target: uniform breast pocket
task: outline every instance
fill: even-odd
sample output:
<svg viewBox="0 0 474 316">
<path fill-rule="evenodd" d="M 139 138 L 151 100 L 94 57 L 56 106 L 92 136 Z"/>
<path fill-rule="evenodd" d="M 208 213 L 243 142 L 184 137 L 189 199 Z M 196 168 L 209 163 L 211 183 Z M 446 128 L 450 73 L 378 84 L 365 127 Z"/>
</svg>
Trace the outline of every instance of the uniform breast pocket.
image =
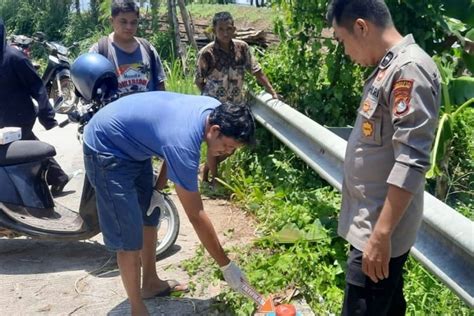
<svg viewBox="0 0 474 316">
<path fill-rule="evenodd" d="M 360 142 L 365 144 L 377 146 L 382 146 L 382 123 L 383 121 L 381 108 L 376 101 L 372 101 L 368 107 L 366 103 L 371 101 L 365 101 L 361 108 L 359 109 L 358 128 L 360 134 L 359 137 Z"/>
</svg>

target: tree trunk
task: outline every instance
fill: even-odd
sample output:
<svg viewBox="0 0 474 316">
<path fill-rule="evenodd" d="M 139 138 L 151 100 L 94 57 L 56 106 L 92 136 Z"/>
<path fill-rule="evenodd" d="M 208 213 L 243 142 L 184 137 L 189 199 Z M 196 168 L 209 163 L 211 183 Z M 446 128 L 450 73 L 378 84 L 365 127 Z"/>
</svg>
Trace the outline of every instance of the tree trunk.
<svg viewBox="0 0 474 316">
<path fill-rule="evenodd" d="M 75 7 L 77 15 L 80 15 L 81 14 L 80 5 L 80 0 L 75 0 Z"/>
<path fill-rule="evenodd" d="M 91 18 L 93 22 L 95 25 L 99 24 L 99 4 L 97 0 L 90 0 L 90 6 Z"/>
<path fill-rule="evenodd" d="M 194 27 L 191 21 L 190 22 L 190 17 L 186 8 L 184 0 L 177 0 L 179 5 L 181 14 L 186 31 L 189 42 L 196 51 L 197 51 L 197 44 L 194 37 Z"/>
<path fill-rule="evenodd" d="M 436 178 L 435 197 L 440 200 L 444 202 L 446 199 L 448 191 L 448 178 L 444 174 Z"/>
<path fill-rule="evenodd" d="M 451 152 L 447 151 L 443 160 L 440 164 L 441 169 L 441 175 L 439 175 L 436 179 L 435 193 L 435 197 L 444 202 L 445 202 L 446 198 L 447 198 L 449 186 L 449 180 L 448 176 L 449 172 L 448 165 L 449 158 L 448 158 L 450 153 Z"/>
<path fill-rule="evenodd" d="M 179 26 L 176 11 L 176 0 L 168 0 L 168 17 L 170 28 L 174 41 L 174 50 L 176 54 L 176 56 L 182 60 L 181 42 L 180 37 L 179 30 Z"/>
<path fill-rule="evenodd" d="M 152 19 L 152 29 L 153 33 L 155 33 L 159 31 L 159 12 L 160 0 L 150 0 L 151 9 Z"/>
</svg>

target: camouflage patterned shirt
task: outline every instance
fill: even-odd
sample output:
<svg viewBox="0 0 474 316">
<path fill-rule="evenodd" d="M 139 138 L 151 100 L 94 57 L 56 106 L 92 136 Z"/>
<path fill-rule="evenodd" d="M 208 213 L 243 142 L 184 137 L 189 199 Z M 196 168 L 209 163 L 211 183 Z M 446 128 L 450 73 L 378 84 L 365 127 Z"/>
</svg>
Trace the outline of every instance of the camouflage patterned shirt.
<svg viewBox="0 0 474 316">
<path fill-rule="evenodd" d="M 224 51 L 216 41 L 210 43 L 201 49 L 198 55 L 196 75 L 196 82 L 200 82 L 204 87 L 202 91 L 202 95 L 210 96 L 215 98 L 222 102 L 231 102 L 235 104 L 242 104 L 244 101 L 243 87 L 245 71 L 249 71 L 253 74 L 262 69 L 256 61 L 247 43 L 243 41 L 234 39 L 231 43 L 229 52 Z"/>
</svg>

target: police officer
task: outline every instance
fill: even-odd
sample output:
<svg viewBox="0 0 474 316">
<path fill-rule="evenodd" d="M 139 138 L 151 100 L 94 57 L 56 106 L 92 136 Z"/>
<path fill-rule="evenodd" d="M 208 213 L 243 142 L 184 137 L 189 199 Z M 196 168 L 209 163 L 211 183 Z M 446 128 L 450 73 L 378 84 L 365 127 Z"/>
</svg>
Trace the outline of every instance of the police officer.
<svg viewBox="0 0 474 316">
<path fill-rule="evenodd" d="M 365 82 L 362 98 L 353 131 L 348 141 L 344 166 L 343 197 L 338 229 L 338 233 L 350 243 L 343 310 L 342 315 L 404 315 L 406 308 L 406 303 L 403 296 L 403 283 L 402 270 L 422 219 L 424 184 L 424 176 L 430 164 L 430 151 L 436 126 L 440 100 L 439 74 L 434 62 L 415 42 L 412 35 L 402 36 L 393 24 L 389 10 L 383 0 L 335 0 L 330 3 L 327 17 L 334 29 L 335 38 L 344 46 L 345 52 L 354 62 L 364 66 L 377 66 Z"/>
</svg>

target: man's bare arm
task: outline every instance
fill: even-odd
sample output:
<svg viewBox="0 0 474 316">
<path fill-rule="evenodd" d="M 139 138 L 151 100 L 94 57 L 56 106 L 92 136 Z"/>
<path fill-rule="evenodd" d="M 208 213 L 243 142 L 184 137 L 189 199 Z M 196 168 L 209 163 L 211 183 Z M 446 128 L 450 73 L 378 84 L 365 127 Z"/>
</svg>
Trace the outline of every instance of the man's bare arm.
<svg viewBox="0 0 474 316">
<path fill-rule="evenodd" d="M 176 184 L 176 191 L 185 211 L 199 238 L 203 245 L 220 266 L 226 266 L 230 261 L 223 249 L 218 238 L 213 225 L 203 208 L 201 197 L 199 192 L 191 192 Z"/>
<path fill-rule="evenodd" d="M 254 73 L 254 75 L 256 78 L 258 83 L 263 86 L 268 93 L 272 95 L 272 98 L 277 99 L 278 99 L 278 95 L 274 89 L 273 88 L 268 79 L 261 69 Z"/>
</svg>

